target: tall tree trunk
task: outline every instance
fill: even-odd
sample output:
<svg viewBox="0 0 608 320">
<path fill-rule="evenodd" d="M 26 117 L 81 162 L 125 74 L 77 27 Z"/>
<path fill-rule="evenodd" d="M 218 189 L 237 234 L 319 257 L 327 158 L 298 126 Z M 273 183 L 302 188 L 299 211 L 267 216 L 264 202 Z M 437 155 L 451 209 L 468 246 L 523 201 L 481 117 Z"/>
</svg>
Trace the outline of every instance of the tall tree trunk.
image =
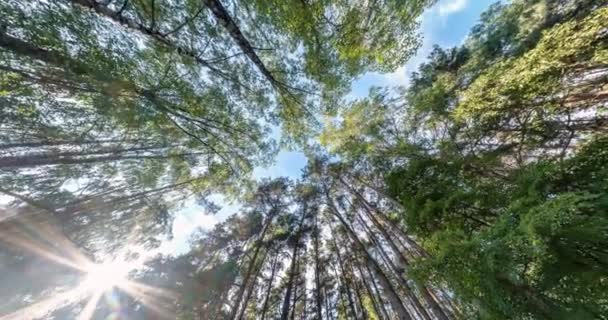
<svg viewBox="0 0 608 320">
<path fill-rule="evenodd" d="M 354 272 L 352 269 L 352 262 L 351 262 L 347 264 L 349 267 L 349 272 L 351 276 L 356 298 L 357 298 L 358 304 L 362 318 L 363 319 L 368 319 L 369 317 L 367 310 L 364 305 L 364 302 L 362 297 L 359 283 L 357 282 L 355 277 L 354 276 Z"/>
<path fill-rule="evenodd" d="M 330 320 L 331 318 L 331 310 L 329 300 L 329 296 L 327 292 L 327 288 L 325 285 L 323 288 L 324 299 L 325 309 L 326 320 Z"/>
<path fill-rule="evenodd" d="M 412 319 L 392 284 L 388 278 L 384 273 L 381 267 L 375 259 L 371 255 L 359 238 L 349 225 L 339 213 L 335 207 L 332 200 L 328 197 L 327 198 L 329 207 L 334 216 L 339 220 L 347 231 L 350 237 L 356 246 L 358 250 L 362 252 L 368 265 L 372 268 L 385 292 L 392 308 L 397 315 L 398 319 L 403 320 L 410 320 Z"/>
<path fill-rule="evenodd" d="M 263 305 L 262 310 L 261 320 L 265 320 L 266 313 L 267 313 L 269 297 L 271 292 L 272 286 L 274 279 L 278 262 L 279 253 L 275 251 L 275 253 L 272 264 L 271 272 L 267 287 Z"/>
<path fill-rule="evenodd" d="M 55 146 L 62 146 L 60 145 L 69 146 L 96 145 L 100 145 L 110 143 L 132 143 L 149 142 L 148 140 L 140 139 L 108 139 L 106 140 L 45 140 L 35 141 L 19 142 L 0 144 L 0 149 L 5 150 L 5 149 L 20 148 L 35 148 Z"/>
<path fill-rule="evenodd" d="M 185 153 L 181 154 L 151 155 L 124 155 L 116 154 L 103 156 L 89 157 L 83 157 L 63 156 L 59 154 L 19 156 L 13 157 L 0 157 L 0 168 L 28 168 L 40 166 L 55 165 L 66 165 L 81 164 L 98 163 L 119 161 L 128 160 L 163 159 L 177 158 L 192 155 L 203 155 L 208 153 Z"/>
<path fill-rule="evenodd" d="M 401 279 L 400 286 L 405 292 L 410 301 L 414 304 L 415 309 L 419 315 L 423 317 L 426 320 L 430 320 L 430 317 L 426 311 L 425 307 L 422 305 L 407 281 L 407 279 L 403 276 L 403 272 L 400 268 L 396 266 L 391 258 L 385 250 L 382 244 L 372 232 L 372 231 L 362 219 L 359 215 L 358 217 L 361 221 L 360 222 L 367 234 L 370 239 L 376 246 L 379 250 L 382 258 L 393 272 Z"/>
<path fill-rule="evenodd" d="M 382 190 L 377 187 L 370 184 L 355 176 L 351 176 L 352 178 L 363 185 L 363 186 L 368 188 L 372 190 L 376 193 L 383 198 L 387 200 L 398 209 L 403 210 L 403 206 L 395 199 L 388 195 L 386 191 Z M 342 178 L 342 184 L 346 183 Z"/>
<path fill-rule="evenodd" d="M 372 303 L 373 309 L 374 307 L 374 312 L 377 314 L 380 319 L 386 319 L 383 314 L 379 307 L 378 302 L 373 291 L 372 290 L 367 281 L 357 258 L 354 264 L 358 272 L 361 279 L 361 283 L 362 283 Z"/>
<path fill-rule="evenodd" d="M 216 21 L 225 29 L 242 51 L 257 68 L 262 74 L 275 88 L 279 89 L 283 86 L 272 74 L 267 68 L 255 51 L 255 50 L 248 40 L 241 31 L 235 22 L 219 0 L 201 0 L 204 5 L 211 11 Z"/>
<path fill-rule="evenodd" d="M 380 223 L 376 217 L 371 211 L 369 202 L 357 191 L 340 179 L 340 180 L 356 197 L 361 203 L 366 215 L 383 236 L 391 248 L 397 258 L 398 265 L 401 269 L 405 269 L 409 266 L 409 262 L 397 245 L 394 242 L 391 236 L 384 226 Z M 441 320 L 447 320 L 449 319 L 442 307 L 438 303 L 431 295 L 428 288 L 425 286 L 420 289 L 421 295 L 436 317 Z M 412 299 L 416 306 L 421 309 L 422 314 L 425 319 L 429 319 L 428 315 L 416 297 L 412 293 Z M 407 281 L 402 272 L 398 272 L 399 276 L 407 283 Z"/>
<path fill-rule="evenodd" d="M 75 67 L 82 65 L 82 64 L 69 57 L 64 56 L 60 53 L 40 48 L 32 44 L 11 36 L 7 34 L 4 30 L 0 29 L 0 47 L 3 47 L 11 51 L 16 54 L 26 56 L 47 63 L 56 67 L 65 68 L 69 68 L 70 66 L 77 69 L 77 74 L 80 75 L 86 75 L 86 69 L 80 70 Z"/>
<path fill-rule="evenodd" d="M 368 201 L 355 189 L 340 177 L 339 180 L 343 186 L 344 186 L 353 194 L 363 203 L 369 208 L 372 208 L 377 215 L 383 223 L 389 226 L 395 232 L 399 234 L 407 243 L 421 254 L 428 257 L 428 253 L 413 240 L 397 225 L 391 220 L 387 218 L 385 214 L 379 210 Z M 396 206 L 401 210 L 404 210 L 400 203 L 384 194 L 380 193 L 382 195 L 387 199 L 390 199 L 392 203 Z M 375 192 L 379 193 L 379 192 L 372 188 Z"/>
<path fill-rule="evenodd" d="M 240 320 L 243 318 L 246 309 L 249 301 L 253 292 L 258 277 L 263 267 L 268 254 L 269 249 L 267 248 L 264 252 L 264 254 L 260 262 L 258 267 L 256 269 L 255 274 L 251 280 L 251 283 L 248 289 L 247 288 L 247 293 L 243 302 L 243 306 L 241 309 L 237 318 Z"/>
<path fill-rule="evenodd" d="M 298 256 L 298 240 L 294 245 L 292 253 L 292 257 L 287 287 L 283 302 L 281 315 L 280 320 L 287 320 L 289 316 L 291 298 L 293 283 Z"/>
<path fill-rule="evenodd" d="M 289 316 L 290 307 L 290 303 L 293 287 L 293 283 L 296 271 L 295 268 L 297 264 L 298 256 L 298 250 L 302 233 L 302 228 L 306 214 L 307 210 L 307 204 L 308 203 L 304 202 L 304 208 L 296 231 L 295 238 L 294 246 L 292 254 L 292 259 L 291 263 L 287 288 L 285 295 L 281 312 L 281 320 L 287 320 Z"/>
<path fill-rule="evenodd" d="M 341 275 L 343 280 L 344 285 L 347 295 L 349 307 L 353 313 L 353 316 L 356 320 L 357 314 L 355 307 L 351 290 L 349 283 L 347 279 L 347 275 L 345 271 L 344 263 L 340 252 L 339 247 L 335 238 L 336 234 L 332 228 L 332 237 L 334 245 L 336 249 L 336 253 Z"/>
<path fill-rule="evenodd" d="M 162 33 L 152 28 L 133 20 L 117 11 L 112 10 L 107 6 L 102 4 L 95 0 L 70 0 L 73 4 L 92 9 L 97 14 L 105 17 L 129 29 L 137 31 L 141 34 L 151 38 L 160 44 L 176 52 L 181 55 L 194 59 L 197 63 L 205 67 L 214 73 L 224 77 L 226 76 L 225 74 L 216 68 L 208 61 L 202 59 L 198 53 L 175 43 L 169 38 L 168 38 L 166 33 Z"/>
<path fill-rule="evenodd" d="M 319 235 L 320 231 L 318 227 L 318 218 L 315 214 L 314 221 L 314 237 L 313 241 L 314 251 L 314 257 L 315 267 L 314 265 L 315 273 L 315 292 L 316 312 L 317 320 L 322 320 L 322 305 L 321 284 L 321 272 L 319 254 Z"/>
<path fill-rule="evenodd" d="M 332 263 L 333 270 L 337 280 L 338 280 L 337 286 L 338 290 L 339 299 L 342 306 L 346 313 L 347 304 L 345 300 L 344 295 L 342 288 L 344 288 L 343 281 L 340 276 L 341 273 L 338 270 L 335 265 L 335 264 Z M 332 310 L 332 309 L 328 308 L 327 311 Z M 337 313 L 337 306 L 335 309 Z M 338 302 L 336 300 L 336 306 Z"/>
<path fill-rule="evenodd" d="M 239 307 L 244 294 L 245 290 L 254 271 L 255 266 L 258 255 L 263 245 L 263 240 L 270 225 L 274 217 L 274 212 L 270 213 L 264 226 L 259 238 L 257 239 L 253 256 L 249 262 L 245 276 L 243 282 L 240 287 L 233 304 L 233 307 L 230 314 L 229 319 L 236 319 L 237 312 L 239 311 Z"/>
<path fill-rule="evenodd" d="M 293 288 L 293 304 L 291 310 L 291 320 L 295 320 L 296 309 L 298 298 L 298 289 L 300 282 L 300 258 L 298 258 L 296 262 L 296 270 L 295 268 L 296 275 L 294 276 L 295 282 Z M 305 251 L 302 255 L 303 256 L 305 255 Z M 303 250 L 305 249 L 304 247 Z"/>
<path fill-rule="evenodd" d="M 307 316 L 307 307 L 308 301 L 305 290 L 304 291 L 302 294 L 303 298 L 302 307 L 302 311 L 301 311 L 299 319 L 302 320 L 306 320 Z"/>
<path fill-rule="evenodd" d="M 374 279 L 372 271 L 370 269 L 368 264 L 364 264 L 363 267 L 364 265 L 365 270 L 368 275 L 374 291 L 377 298 L 378 298 L 378 302 L 384 316 L 384 319 L 390 319 L 389 314 L 387 310 L 381 293 Z"/>
</svg>

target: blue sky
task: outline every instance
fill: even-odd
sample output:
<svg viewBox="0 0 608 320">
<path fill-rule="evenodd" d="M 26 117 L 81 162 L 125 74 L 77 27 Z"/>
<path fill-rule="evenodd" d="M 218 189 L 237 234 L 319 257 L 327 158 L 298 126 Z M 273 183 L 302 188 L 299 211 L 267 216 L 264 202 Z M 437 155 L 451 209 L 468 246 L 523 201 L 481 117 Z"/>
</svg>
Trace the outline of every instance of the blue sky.
<svg viewBox="0 0 608 320">
<path fill-rule="evenodd" d="M 356 98 L 365 97 L 372 86 L 382 86 L 386 87 L 399 86 L 407 86 L 409 74 L 421 63 L 425 61 L 432 48 L 436 44 L 442 47 L 452 47 L 462 44 L 472 26 L 476 24 L 481 13 L 497 0 L 440 0 L 423 14 L 421 21 L 422 44 L 416 55 L 409 60 L 406 64 L 389 74 L 367 73 L 354 82 L 351 88 L 350 98 Z M 218 196 L 213 200 L 222 205 L 222 209 L 217 215 L 205 215 L 203 209 L 193 203 L 187 203 L 176 215 L 173 229 L 174 239 L 163 244 L 160 252 L 171 253 L 177 253 L 184 252 L 187 248 L 187 241 L 191 233 L 200 227 L 205 229 L 210 228 L 215 224 L 238 210 L 238 205 L 225 203 L 222 198 Z M 273 166 L 255 168 L 253 176 L 257 179 L 268 177 L 273 178 L 285 176 L 295 179 L 299 178 L 302 170 L 306 164 L 306 159 L 303 153 L 295 151 L 280 151 Z"/>
</svg>

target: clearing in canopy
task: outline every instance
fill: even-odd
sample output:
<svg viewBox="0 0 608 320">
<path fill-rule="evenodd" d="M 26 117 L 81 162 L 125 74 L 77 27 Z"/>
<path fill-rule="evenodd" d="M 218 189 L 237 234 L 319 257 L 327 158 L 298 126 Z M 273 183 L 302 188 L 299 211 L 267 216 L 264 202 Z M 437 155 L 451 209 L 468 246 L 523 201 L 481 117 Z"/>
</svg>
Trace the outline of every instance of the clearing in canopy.
<svg viewBox="0 0 608 320">
<path fill-rule="evenodd" d="M 493 4 L 485 1 L 421 0 L 0 0 L 0 289 L 0 320 L 36 319 L 329 320 L 608 319 L 608 0 L 510 0 Z M 451 37 L 449 12 L 473 26 L 454 48 L 428 44 L 432 30 L 448 30 L 440 38 Z M 306 163 L 302 166 L 278 160 L 294 154 Z M 458 10 L 484 8 L 468 19 Z"/>
</svg>

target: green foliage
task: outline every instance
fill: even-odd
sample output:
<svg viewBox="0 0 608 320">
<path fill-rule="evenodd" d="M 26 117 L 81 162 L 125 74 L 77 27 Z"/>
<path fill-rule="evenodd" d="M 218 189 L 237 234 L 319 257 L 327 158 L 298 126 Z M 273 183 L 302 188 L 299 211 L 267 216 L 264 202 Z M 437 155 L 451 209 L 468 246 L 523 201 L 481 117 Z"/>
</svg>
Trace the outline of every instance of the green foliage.
<svg viewBox="0 0 608 320">
<path fill-rule="evenodd" d="M 190 252 L 178 257 L 158 256 L 134 276 L 137 280 L 170 291 L 171 314 L 180 319 L 301 318 L 326 318 L 608 319 L 608 156 L 607 119 L 608 11 L 605 0 L 518 0 L 492 5 L 461 46 L 445 49 L 437 47 L 412 75 L 409 87 L 396 92 L 374 87 L 366 98 L 346 102 L 342 100 L 352 80 L 364 73 L 391 71 L 404 64 L 418 47 L 418 16 L 435 1 L 409 0 L 357 1 L 287 0 L 221 1 L 217 0 L 25 1 L 8 0 L 0 3 L 0 193 L 13 199 L 0 226 L 13 228 L 12 218 L 24 216 L 59 226 L 56 238 L 70 241 L 96 261 L 124 251 L 129 245 L 152 249 L 171 236 L 173 215 L 192 199 L 211 214 L 220 210 L 208 197 L 217 193 L 242 202 L 240 213 L 192 236 Z M 294 184 L 285 178 L 255 182 L 249 179 L 254 166 L 269 164 L 277 150 L 277 130 L 282 147 L 304 147 L 311 160 L 301 180 Z M 22 249 L 1 251 L 3 280 L 15 276 L 20 268 L 38 264 L 28 239 Z M 22 287 L 11 301 L 54 294 L 42 288 L 60 282 L 59 276 Z M 153 312 L 130 297 L 127 304 L 143 318 L 152 318 Z M 47 228 L 25 223 L 28 237 Z M 75 277 L 61 269 L 57 273 L 72 283 Z M 321 145 L 307 146 L 314 136 Z M 326 121 L 320 133 L 318 120 Z"/>
<path fill-rule="evenodd" d="M 64 214 L 66 222 L 83 241 L 98 227 L 106 225 L 116 237 L 107 247 L 117 248 L 134 225 L 151 226 L 162 220 L 160 228 L 142 228 L 157 244 L 160 229 L 170 236 L 172 214 L 188 197 L 204 198 L 217 191 L 233 198 L 252 186 L 249 177 L 254 166 L 269 164 L 278 148 L 272 131 L 280 128 L 282 142 L 289 146 L 306 143 L 317 127 L 315 113 L 339 100 L 355 77 L 366 71 L 392 69 L 404 62 L 417 46 L 416 20 L 428 2 L 414 0 L 371 4 L 364 9 L 349 2 L 258 1 L 229 5 L 220 1 L 119 1 L 75 0 L 62 2 L 24 2 L 11 0 L 0 3 L 3 16 L 0 31 L 0 128 L 4 134 L 0 139 L 0 181 L 7 191 L 47 205 L 53 211 Z M 80 227 L 68 217 L 77 214 L 96 216 Z M 103 246 L 105 231 L 87 241 Z M 65 184 L 78 187 L 67 193 Z"/>
<path fill-rule="evenodd" d="M 371 96 L 343 107 L 325 129 L 320 141 L 341 159 L 340 167 L 368 184 L 381 176 L 384 183 L 373 187 L 374 192 L 383 192 L 398 205 L 400 222 L 428 249 L 429 256 L 418 261 L 409 273 L 421 284 L 431 282 L 440 287 L 448 287 L 461 304 L 465 318 L 500 319 L 578 319 L 605 318 L 606 284 L 606 210 L 607 198 L 605 118 L 606 94 L 606 9 L 603 1 L 514 1 L 491 6 L 471 32 L 463 46 L 450 49 L 434 48 L 428 59 L 412 75 L 410 86 L 397 97 L 373 92 Z"/>
<path fill-rule="evenodd" d="M 546 317 L 563 319 L 571 317 L 595 318 L 607 312 L 602 301 L 606 299 L 606 266 L 608 256 L 604 249 L 608 233 L 608 219 L 605 214 L 608 202 L 605 191 L 608 186 L 606 177 L 606 139 L 602 138 L 589 144 L 575 157 L 561 164 L 543 163 L 527 166 L 514 173 L 507 193 L 496 193 L 491 196 L 504 199 L 493 203 L 501 204 L 494 212 L 502 212 L 495 223 L 472 234 L 457 225 L 438 225 L 426 244 L 433 258 L 419 264 L 414 272 L 418 278 L 447 284 L 454 290 L 458 297 L 477 306 L 473 311 L 483 318 L 505 317 L 509 315 Z"/>
<path fill-rule="evenodd" d="M 537 108 L 543 112 L 543 116 L 557 109 L 564 107 L 564 101 L 552 97 L 557 95 L 564 90 L 562 83 L 565 74 L 574 74 L 585 68 L 593 68 L 604 63 L 597 60 L 606 49 L 606 37 L 603 31 L 607 27 L 608 15 L 606 7 L 596 11 L 581 21 L 570 21 L 557 25 L 543 33 L 542 38 L 535 47 L 516 59 L 506 59 L 489 68 L 479 77 L 463 93 L 462 100 L 455 113 L 458 118 L 472 118 L 480 120 L 510 116 L 509 112 L 519 112 L 517 108 Z M 546 102 L 535 103 L 540 99 Z"/>
</svg>

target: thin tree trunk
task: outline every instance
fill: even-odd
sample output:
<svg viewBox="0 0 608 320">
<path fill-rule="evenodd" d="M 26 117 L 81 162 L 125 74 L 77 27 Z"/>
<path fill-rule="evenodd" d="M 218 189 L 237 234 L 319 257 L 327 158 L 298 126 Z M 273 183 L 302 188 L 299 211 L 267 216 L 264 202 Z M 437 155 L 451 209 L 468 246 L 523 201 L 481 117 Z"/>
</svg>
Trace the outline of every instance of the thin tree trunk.
<svg viewBox="0 0 608 320">
<path fill-rule="evenodd" d="M 332 234 L 333 232 L 332 238 L 334 243 L 334 247 L 336 248 L 337 259 L 339 264 L 340 272 L 343 279 L 345 289 L 346 289 L 349 306 L 352 312 L 353 312 L 353 316 L 356 320 L 357 314 L 354 303 L 351 290 L 348 282 L 346 278 L 346 274 L 344 266 L 344 262 L 343 262 L 337 242 L 335 238 L 336 233 L 335 233 L 332 228 Z"/>
<path fill-rule="evenodd" d="M 373 274 L 368 265 L 364 264 L 365 269 L 368 275 L 374 291 L 377 298 L 378 298 L 378 302 L 384 316 L 384 319 L 390 319 L 389 314 L 387 310 L 384 302 L 382 298 L 382 295 L 374 279 Z"/>
<path fill-rule="evenodd" d="M 338 280 L 337 285 L 339 297 L 340 302 L 345 312 L 346 312 L 347 304 L 345 300 L 343 290 L 341 289 L 345 286 L 342 283 L 343 281 L 340 276 L 340 274 L 337 269 L 335 265 L 332 262 L 332 266 L 337 280 Z M 337 313 L 338 312 L 336 307 L 335 309 Z M 328 308 L 327 310 L 333 310 Z M 337 306 L 337 301 L 336 304 Z"/>
<path fill-rule="evenodd" d="M 303 299 L 302 304 L 302 308 L 299 319 L 301 320 L 305 320 L 307 317 L 307 307 L 308 301 L 305 290 L 304 291 L 302 294 Z"/>
<path fill-rule="evenodd" d="M 179 54 L 194 59 L 199 64 L 205 67 L 225 79 L 229 80 L 228 75 L 215 67 L 208 61 L 201 58 L 199 53 L 179 45 L 166 36 L 167 34 L 162 33 L 135 21 L 132 20 L 126 16 L 121 14 L 121 12 L 115 11 L 106 6 L 99 3 L 94 0 L 70 0 L 73 4 L 92 9 L 96 13 L 128 28 L 153 39 L 157 42 L 166 47 L 172 49 Z"/>
<path fill-rule="evenodd" d="M 249 262 L 243 283 L 241 285 L 234 301 L 233 307 L 230 314 L 229 319 L 236 319 L 237 312 L 239 311 L 239 306 L 248 283 L 251 276 L 255 267 L 255 263 L 257 259 L 259 252 L 263 245 L 263 240 L 270 225 L 274 217 L 274 214 L 269 214 L 269 215 L 261 233 L 259 238 L 257 240 L 256 248 L 254 252 L 253 256 Z"/>
<path fill-rule="evenodd" d="M 280 320 L 287 320 L 289 316 L 291 297 L 292 290 L 295 273 L 295 269 L 298 257 L 297 258 L 298 250 L 298 240 L 294 245 L 292 253 L 292 257 L 287 288 L 284 298 L 281 315 Z"/>
<path fill-rule="evenodd" d="M 405 292 L 414 305 L 415 311 L 426 320 L 430 320 L 430 317 L 423 306 L 415 295 L 412 289 L 408 283 L 406 278 L 402 275 L 402 271 L 394 263 L 391 258 L 387 253 L 382 245 L 377 238 L 372 232 L 370 228 L 363 221 L 360 216 L 358 216 L 361 221 L 361 224 L 369 237 L 379 250 L 382 258 L 393 272 L 397 275 L 396 276 L 402 280 L 399 284 Z"/>
<path fill-rule="evenodd" d="M 352 277 L 353 286 L 355 291 L 355 295 L 357 299 L 362 318 L 364 319 L 368 319 L 369 317 L 367 310 L 364 305 L 364 302 L 361 293 L 360 287 L 354 276 L 354 272 L 352 269 L 352 262 L 348 264 L 350 269 L 349 272 Z"/>
<path fill-rule="evenodd" d="M 369 204 L 363 196 L 351 187 L 347 186 L 345 182 L 341 180 L 344 185 L 353 192 L 362 204 L 363 209 L 367 216 L 374 225 L 381 233 L 389 245 L 396 256 L 399 264 L 399 267 L 404 269 L 409 266 L 409 262 L 402 252 L 394 242 L 392 238 L 384 226 L 377 219 L 368 206 Z M 448 320 L 448 317 L 441 306 L 433 298 L 429 293 L 428 288 L 424 287 L 419 290 L 428 306 L 430 307 L 436 317 L 441 320 Z M 422 314 L 425 319 L 430 319 L 424 308 L 412 292 L 412 299 L 416 306 L 420 309 Z M 397 272 L 406 284 L 407 280 L 401 272 Z"/>
<path fill-rule="evenodd" d="M 64 156 L 61 154 L 49 154 L 47 155 L 43 154 L 32 156 L 0 157 L 0 168 L 28 168 L 40 166 L 55 165 L 64 165 L 83 164 L 109 162 L 129 160 L 160 159 L 165 159 L 176 158 L 193 155 L 205 155 L 209 153 L 186 153 L 182 154 L 152 155 L 123 155 L 117 154 L 105 156 L 90 157 L 86 158 L 68 156 Z"/>
<path fill-rule="evenodd" d="M 254 290 L 257 279 L 263 267 L 268 254 L 269 249 L 267 248 L 264 252 L 264 254 L 257 269 L 255 274 L 251 280 L 251 283 L 248 290 L 243 303 L 243 307 L 241 309 L 237 318 L 240 320 L 244 318 L 243 317 L 249 301 Z"/>
<path fill-rule="evenodd" d="M 342 224 L 359 250 L 364 254 L 365 259 L 377 276 L 389 300 L 390 304 L 400 320 L 410 320 L 412 319 L 392 284 L 388 278 L 384 273 L 381 267 L 376 260 L 372 257 L 356 234 L 349 225 L 339 213 L 333 204 L 333 201 L 327 197 L 329 207 L 333 214 Z"/>
<path fill-rule="evenodd" d="M 320 275 L 321 271 L 319 257 L 319 233 L 320 231 L 318 227 L 318 218 L 315 214 L 314 223 L 314 240 L 313 247 L 314 245 L 315 275 L 315 293 L 316 311 L 317 319 L 322 320 L 322 301 Z"/>
<path fill-rule="evenodd" d="M 395 223 L 386 217 L 383 213 L 370 203 L 357 191 L 348 184 L 342 179 L 339 179 L 343 186 L 344 186 L 369 208 L 371 208 L 376 212 L 378 217 L 382 220 L 383 223 L 389 225 L 393 231 L 398 233 L 409 245 L 417 250 L 421 254 L 428 257 L 428 253 L 407 235 L 403 231 L 399 226 L 395 225 Z M 400 210 L 404 210 L 400 203 L 386 195 L 384 195 L 386 199 L 390 199 Z M 378 192 L 380 191 L 376 191 L 374 188 L 374 191 Z"/>
<path fill-rule="evenodd" d="M 291 320 L 295 320 L 296 309 L 298 298 L 298 289 L 300 281 L 300 276 L 299 278 L 300 272 L 300 259 L 297 259 L 296 263 L 296 267 L 295 272 L 296 270 L 296 276 L 294 276 L 295 282 L 293 288 L 293 305 L 291 309 Z M 305 253 L 301 254 L 305 256 Z"/>
<path fill-rule="evenodd" d="M 272 74 L 267 68 L 257 54 L 255 50 L 248 40 L 243 34 L 235 22 L 219 0 L 201 0 L 204 5 L 211 11 L 216 21 L 225 29 L 242 51 L 259 70 L 266 79 L 274 86 L 278 89 L 282 87 L 282 85 Z"/>
<path fill-rule="evenodd" d="M 354 262 L 361 279 L 361 281 L 370 299 L 375 312 L 381 320 L 382 319 L 387 319 L 385 318 L 384 318 L 382 312 L 379 307 L 378 302 L 371 288 L 367 282 L 367 281 L 358 260 Z"/>
<path fill-rule="evenodd" d="M 387 200 L 396 207 L 401 210 L 403 210 L 403 206 L 395 199 L 388 195 L 386 191 L 384 190 L 380 190 L 380 189 L 376 187 L 371 185 L 370 183 L 366 182 L 359 178 L 355 176 L 352 176 L 352 178 L 360 183 L 364 186 L 369 188 L 385 199 Z"/>
<path fill-rule="evenodd" d="M 306 202 L 304 203 L 305 207 L 302 211 L 302 215 L 299 222 L 295 236 L 295 241 L 293 250 L 292 254 L 292 258 L 289 275 L 289 278 L 281 312 L 281 320 L 286 320 L 289 316 L 289 307 L 292 293 L 293 282 L 295 275 L 295 269 L 298 257 L 298 249 L 301 236 L 303 223 L 305 218 L 306 210 Z"/>
<path fill-rule="evenodd" d="M 268 282 L 268 287 L 267 287 L 263 305 L 262 310 L 261 320 L 265 320 L 265 317 L 267 312 L 269 297 L 271 292 L 272 286 L 274 280 L 277 264 L 278 266 L 278 259 L 279 255 L 278 252 L 276 252 L 273 260 L 270 278 Z"/>
<path fill-rule="evenodd" d="M 327 292 L 327 289 L 324 285 L 323 290 L 324 296 L 325 310 L 326 320 L 330 320 L 331 318 L 331 310 L 329 300 L 328 302 L 329 296 Z"/>
</svg>

